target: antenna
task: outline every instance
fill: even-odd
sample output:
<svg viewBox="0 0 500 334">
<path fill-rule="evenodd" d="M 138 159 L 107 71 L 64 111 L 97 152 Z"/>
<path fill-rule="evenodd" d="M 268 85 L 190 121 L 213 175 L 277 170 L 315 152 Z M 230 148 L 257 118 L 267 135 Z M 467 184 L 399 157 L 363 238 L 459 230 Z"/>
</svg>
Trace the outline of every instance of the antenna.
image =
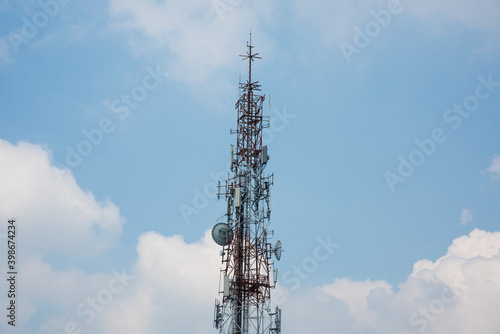
<svg viewBox="0 0 500 334">
<path fill-rule="evenodd" d="M 248 78 L 243 84 L 239 76 L 239 97 L 235 107 L 236 111 L 237 129 L 230 132 L 236 135 L 236 144 L 230 149 L 230 165 L 233 176 L 227 178 L 226 187 L 218 187 L 218 196 L 225 195 L 227 203 L 227 222 L 219 222 L 212 228 L 212 237 L 217 244 L 223 247 L 221 275 L 223 279 L 219 284 L 219 300 L 216 301 L 214 325 L 221 334 L 281 334 L 281 310 L 277 307 L 275 312 L 271 314 L 271 289 L 276 286 L 278 275 L 277 269 L 273 272 L 272 255 L 279 262 L 282 253 L 281 240 L 272 246 L 268 240 L 268 236 L 274 234 L 267 229 L 270 224 L 270 190 L 275 177 L 264 172 L 269 158 L 267 146 L 263 146 L 262 137 L 265 120 L 263 104 L 265 97 L 260 94 L 261 86 L 257 81 L 252 81 L 252 63 L 261 57 L 253 51 L 251 31 L 247 51 L 241 58 L 248 61 Z"/>
<path fill-rule="evenodd" d="M 230 145 L 230 170 L 234 169 L 233 168 L 234 156 L 234 146 L 232 145 Z"/>
<path fill-rule="evenodd" d="M 273 252 L 277 260 L 279 261 L 281 257 L 282 251 L 282 247 L 281 242 L 282 241 L 278 240 L 274 247 Z"/>
<path fill-rule="evenodd" d="M 221 222 L 222 223 L 218 223 L 213 227 L 212 232 L 212 236 L 213 240 L 219 245 L 222 246 L 226 246 L 230 244 L 233 238 L 233 234 L 229 225 Z"/>
<path fill-rule="evenodd" d="M 268 108 L 267 123 L 268 121 L 267 126 L 270 127 L 271 118 L 270 117 L 271 100 L 271 93 L 269 92 L 268 104 Z"/>
</svg>

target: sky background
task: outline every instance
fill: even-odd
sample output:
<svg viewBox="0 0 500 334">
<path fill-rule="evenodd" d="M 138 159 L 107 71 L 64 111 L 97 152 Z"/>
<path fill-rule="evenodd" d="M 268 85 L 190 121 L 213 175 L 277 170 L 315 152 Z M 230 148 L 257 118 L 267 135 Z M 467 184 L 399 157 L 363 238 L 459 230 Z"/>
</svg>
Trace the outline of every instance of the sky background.
<svg viewBox="0 0 500 334">
<path fill-rule="evenodd" d="M 74 1 L 69 0 L 14 1 L 0 0 L 0 268 L 6 274 L 7 219 L 15 217 L 18 224 L 18 317 L 14 329 L 2 314 L 1 333 L 216 333 L 212 326 L 213 305 L 218 289 L 220 250 L 208 233 L 225 211 L 225 201 L 217 201 L 213 191 L 216 181 L 226 177 L 233 128 L 239 76 L 246 78 L 247 64 L 240 60 L 252 30 L 252 43 L 263 58 L 255 63 L 253 77 L 260 82 L 271 124 L 263 136 L 271 158 L 266 171 L 275 175 L 272 191 L 272 244 L 281 239 L 284 251 L 279 267 L 280 277 L 274 300 L 283 310 L 283 333 L 466 333 L 499 334 L 500 322 L 496 313 L 500 303 L 500 2 L 496 0 L 307 1 L 149 0 Z M 7 305 L 7 283 L 1 281 L 0 304 Z"/>
</svg>

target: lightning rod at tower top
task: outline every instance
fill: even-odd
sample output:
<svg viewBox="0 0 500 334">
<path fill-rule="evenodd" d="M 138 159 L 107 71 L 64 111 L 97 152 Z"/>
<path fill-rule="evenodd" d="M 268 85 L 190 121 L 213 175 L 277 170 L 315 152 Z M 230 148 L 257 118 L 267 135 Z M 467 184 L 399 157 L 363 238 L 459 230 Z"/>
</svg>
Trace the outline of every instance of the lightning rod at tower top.
<svg viewBox="0 0 500 334">
<path fill-rule="evenodd" d="M 279 239 L 273 247 L 268 239 L 274 234 L 267 229 L 271 223 L 271 187 L 274 181 L 274 174 L 266 174 L 264 171 L 270 158 L 267 147 L 262 144 L 263 129 L 269 127 L 269 117 L 263 116 L 263 103 L 266 95 L 260 95 L 261 87 L 258 81 L 252 81 L 252 64 L 256 59 L 260 59 L 259 54 L 254 52 L 250 34 L 246 55 L 240 55 L 244 61 L 248 61 L 248 80 L 239 83 L 240 94 L 235 106 L 238 127 L 230 132 L 236 135 L 236 146 L 230 145 L 230 173 L 224 183 L 218 185 L 218 198 L 225 197 L 227 204 L 227 211 L 212 229 L 213 240 L 223 248 L 220 253 L 222 260 L 222 266 L 220 274 L 219 297 L 215 302 L 214 317 L 214 327 L 222 334 L 281 334 L 281 308 L 271 306 L 271 290 L 277 283 L 278 270 L 274 269 L 273 258 L 280 260 L 282 249 Z"/>
</svg>

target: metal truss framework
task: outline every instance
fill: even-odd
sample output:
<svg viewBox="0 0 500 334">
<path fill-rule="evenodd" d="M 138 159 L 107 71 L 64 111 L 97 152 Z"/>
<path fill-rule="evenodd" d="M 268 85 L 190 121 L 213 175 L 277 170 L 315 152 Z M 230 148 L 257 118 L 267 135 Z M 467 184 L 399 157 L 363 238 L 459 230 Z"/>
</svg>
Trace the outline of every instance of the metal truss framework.
<svg viewBox="0 0 500 334">
<path fill-rule="evenodd" d="M 281 333 L 281 311 L 278 307 L 271 312 L 271 289 L 276 285 L 276 278 L 272 283 L 272 247 L 268 240 L 268 227 L 270 223 L 270 188 L 273 184 L 273 175 L 263 175 L 268 160 L 267 147 L 262 145 L 262 130 L 269 125 L 269 119 L 263 115 L 263 103 L 266 97 L 257 93 L 262 89 L 257 80 L 252 82 L 252 64 L 255 59 L 261 59 L 253 50 L 250 37 L 247 54 L 241 56 L 244 60 L 248 60 L 248 79 L 245 83 L 240 82 L 240 96 L 235 107 L 237 114 L 237 130 L 230 132 L 237 135 L 236 153 L 231 145 L 231 165 L 232 177 L 228 176 L 225 186 L 219 184 L 219 196 L 225 196 L 227 203 L 227 211 L 224 216 L 227 220 L 227 243 L 224 243 L 221 253 L 223 266 L 221 270 L 221 283 L 218 291 L 222 296 L 222 302 L 216 300 L 214 326 L 218 329 L 220 334 Z"/>
</svg>

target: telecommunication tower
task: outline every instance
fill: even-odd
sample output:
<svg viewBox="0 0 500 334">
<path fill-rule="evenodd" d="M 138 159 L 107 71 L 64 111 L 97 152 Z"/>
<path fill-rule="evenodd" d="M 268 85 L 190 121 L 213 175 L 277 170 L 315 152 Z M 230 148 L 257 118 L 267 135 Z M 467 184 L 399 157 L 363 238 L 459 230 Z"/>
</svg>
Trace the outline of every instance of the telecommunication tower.
<svg viewBox="0 0 500 334">
<path fill-rule="evenodd" d="M 212 236 L 215 242 L 221 246 L 222 267 L 220 276 L 219 293 L 221 299 L 216 300 L 214 313 L 214 327 L 222 334 L 281 334 L 281 310 L 277 307 L 271 310 L 271 289 L 275 287 L 277 280 L 277 269 L 273 269 L 272 256 L 279 260 L 282 252 L 281 242 L 277 241 L 274 247 L 267 240 L 274 233 L 269 231 L 271 208 L 271 198 L 270 189 L 273 184 L 274 174 L 268 175 L 263 173 L 269 159 L 267 147 L 262 144 L 263 129 L 269 126 L 269 117 L 263 116 L 263 104 L 265 96 L 259 94 L 261 87 L 257 81 L 252 81 L 252 64 L 255 59 L 261 59 L 258 53 L 254 53 L 250 34 L 250 41 L 247 45 L 248 52 L 240 57 L 248 61 L 248 78 L 246 82 L 239 82 L 240 95 L 235 107 L 237 114 L 237 130 L 231 130 L 231 134 L 236 134 L 236 151 L 231 144 L 230 157 L 230 168 L 232 175 L 228 175 L 225 185 L 219 184 L 218 197 L 224 196 L 227 202 L 227 211 L 222 218 L 224 222 L 219 222 L 212 228 Z"/>
</svg>

